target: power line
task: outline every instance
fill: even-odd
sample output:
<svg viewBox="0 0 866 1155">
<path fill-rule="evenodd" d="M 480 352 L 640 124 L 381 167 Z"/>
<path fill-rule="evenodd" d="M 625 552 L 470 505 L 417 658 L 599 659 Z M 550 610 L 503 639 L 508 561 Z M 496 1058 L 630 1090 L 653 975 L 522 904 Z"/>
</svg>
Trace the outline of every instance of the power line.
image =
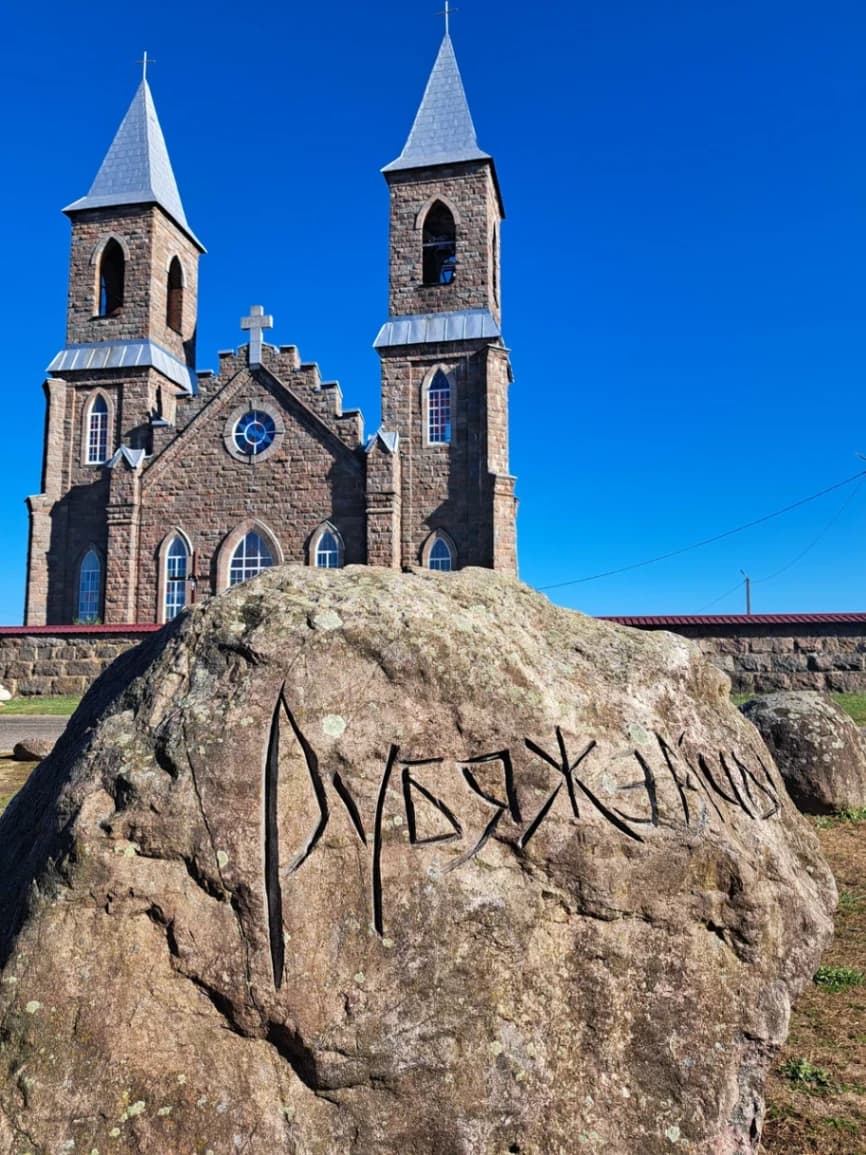
<svg viewBox="0 0 866 1155">
<path fill-rule="evenodd" d="M 708 610 L 713 607 L 736 591 L 742 588 L 743 584 L 743 580 L 738 580 L 736 584 L 724 593 L 702 607 L 696 612 L 700 614 L 704 613 Z"/>
<path fill-rule="evenodd" d="M 789 562 L 773 573 L 765 577 L 753 580 L 753 584 L 762 584 L 773 580 L 793 567 L 819 543 L 854 500 L 860 490 L 862 483 L 862 479 L 845 501 L 813 540 L 798 554 Z"/>
<path fill-rule="evenodd" d="M 752 585 L 765 583 L 773 580 L 789 570 L 811 551 L 823 538 L 851 504 L 861 489 L 863 482 L 862 477 L 856 487 L 836 511 L 831 518 L 811 542 L 790 561 L 773 573 L 763 578 L 752 579 Z M 736 584 L 717 597 L 697 610 L 697 614 L 702 614 L 741 589 L 743 582 L 738 580 Z"/>
<path fill-rule="evenodd" d="M 743 532 L 799 508 L 866 476 L 866 469 L 818 492 L 776 511 L 724 532 L 655 557 L 621 567 L 585 577 L 552 584 L 537 588 L 542 592 L 590 582 L 617 575 L 664 561 L 698 549 Z"/>
</svg>

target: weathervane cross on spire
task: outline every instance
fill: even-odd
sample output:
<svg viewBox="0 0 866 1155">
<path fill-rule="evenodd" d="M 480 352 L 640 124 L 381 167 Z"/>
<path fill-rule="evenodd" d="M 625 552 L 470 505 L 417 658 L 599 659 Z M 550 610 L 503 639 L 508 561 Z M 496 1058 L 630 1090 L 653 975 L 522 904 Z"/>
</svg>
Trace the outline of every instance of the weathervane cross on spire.
<svg viewBox="0 0 866 1155">
<path fill-rule="evenodd" d="M 157 62 L 153 60 L 149 61 L 146 49 L 143 54 L 143 59 L 138 62 L 142 67 L 142 80 L 147 81 L 147 71 L 148 63 L 153 64 Z"/>
<path fill-rule="evenodd" d="M 450 36 L 450 16 L 459 10 L 450 6 L 450 0 L 445 0 L 445 5 L 444 12 L 437 13 L 437 15 L 444 16 L 445 22 L 445 35 Z"/>
</svg>

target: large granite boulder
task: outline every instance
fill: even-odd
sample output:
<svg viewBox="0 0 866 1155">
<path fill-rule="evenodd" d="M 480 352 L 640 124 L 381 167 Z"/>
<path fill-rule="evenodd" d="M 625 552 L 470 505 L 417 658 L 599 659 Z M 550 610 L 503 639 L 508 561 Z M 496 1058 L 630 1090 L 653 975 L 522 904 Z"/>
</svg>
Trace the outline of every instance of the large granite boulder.
<svg viewBox="0 0 866 1155">
<path fill-rule="evenodd" d="M 835 889 L 814 837 L 789 801 L 759 735 L 729 702 L 727 681 L 684 639 L 621 629 L 556 607 L 520 584 L 485 571 L 406 575 L 364 568 L 333 572 L 287 568 L 268 573 L 180 619 L 119 660 L 94 687 L 58 744 L 0 820 L 0 1151 L 230 1155 L 540 1155 L 752 1152 L 762 1122 L 762 1079 L 787 1030 L 791 1000 L 812 974 L 830 933 Z"/>
<path fill-rule="evenodd" d="M 812 691 L 785 691 L 754 698 L 741 707 L 744 714 L 758 729 L 773 755 L 793 801 L 801 811 L 813 814 L 823 814 L 866 807 L 866 747 L 858 727 L 847 713 L 827 695 Z"/>
</svg>

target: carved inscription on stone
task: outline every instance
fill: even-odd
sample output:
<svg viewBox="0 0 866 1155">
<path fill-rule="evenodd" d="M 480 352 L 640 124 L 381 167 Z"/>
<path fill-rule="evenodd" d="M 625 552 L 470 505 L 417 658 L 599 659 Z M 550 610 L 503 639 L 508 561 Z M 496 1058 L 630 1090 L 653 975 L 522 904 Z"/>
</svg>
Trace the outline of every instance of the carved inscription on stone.
<svg viewBox="0 0 866 1155">
<path fill-rule="evenodd" d="M 279 989 L 284 969 L 282 889 L 316 850 L 330 822 L 332 806 L 343 807 L 358 841 L 369 849 L 372 921 L 380 938 L 385 932 L 382 856 L 386 801 L 390 790 L 400 797 L 408 844 L 417 849 L 452 844 L 462 851 L 439 869 L 440 876 L 455 871 L 476 856 L 493 836 L 504 838 L 522 852 L 530 845 L 560 798 L 575 822 L 598 819 L 612 826 L 622 837 L 642 844 L 647 829 L 674 825 L 704 829 L 709 813 L 725 824 L 738 813 L 753 821 L 768 821 L 780 811 L 780 797 L 769 770 L 757 755 L 751 768 L 735 751 L 719 751 L 713 755 L 691 748 L 685 733 L 673 744 L 660 734 L 653 735 L 656 750 L 651 760 L 647 750 L 634 749 L 627 762 L 635 771 L 633 779 L 604 792 L 634 797 L 635 805 L 607 800 L 588 781 L 600 779 L 606 769 L 596 740 L 572 741 L 558 725 L 546 744 L 528 735 L 520 740 L 520 758 L 551 776 L 546 796 L 526 812 L 513 749 L 471 750 L 462 760 L 432 755 L 421 759 L 391 744 L 381 771 L 372 823 L 367 825 L 348 785 L 338 772 L 323 774 L 318 755 L 302 731 L 282 689 L 274 710 L 265 762 L 264 803 L 264 876 L 274 981 Z M 304 845 L 293 848 L 284 867 L 278 829 L 280 735 L 290 733 L 302 752 L 317 815 Z M 468 820 L 453 803 L 453 789 L 448 803 L 423 778 L 434 767 L 436 781 L 457 783 L 468 804 L 483 803 L 490 813 L 479 834 L 467 835 Z M 422 833 L 419 811 L 423 809 L 430 832 Z"/>
</svg>

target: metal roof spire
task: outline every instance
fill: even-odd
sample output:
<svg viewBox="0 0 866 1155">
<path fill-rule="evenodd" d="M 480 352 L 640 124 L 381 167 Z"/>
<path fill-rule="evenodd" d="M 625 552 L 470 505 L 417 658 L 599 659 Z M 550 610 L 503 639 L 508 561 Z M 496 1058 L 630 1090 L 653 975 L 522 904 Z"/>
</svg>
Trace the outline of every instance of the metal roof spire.
<svg viewBox="0 0 866 1155">
<path fill-rule="evenodd" d="M 387 172 L 478 159 L 491 159 L 488 154 L 479 149 L 474 127 L 450 36 L 449 25 L 450 15 L 454 10 L 446 1 L 446 31 L 411 131 L 401 156 L 381 170 Z"/>
<path fill-rule="evenodd" d="M 191 230 L 187 221 L 150 89 L 145 74 L 87 195 L 67 206 L 63 211 L 69 213 L 88 209 L 146 203 L 157 203 L 190 237 L 199 247 L 203 248 Z"/>
</svg>

